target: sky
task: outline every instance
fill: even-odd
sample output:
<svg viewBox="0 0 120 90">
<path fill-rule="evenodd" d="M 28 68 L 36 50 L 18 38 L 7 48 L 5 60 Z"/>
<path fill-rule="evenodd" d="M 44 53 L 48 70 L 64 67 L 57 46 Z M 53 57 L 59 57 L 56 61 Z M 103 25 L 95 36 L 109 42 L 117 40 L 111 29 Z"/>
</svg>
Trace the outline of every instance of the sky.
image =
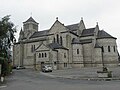
<svg viewBox="0 0 120 90">
<path fill-rule="evenodd" d="M 6 15 L 11 15 L 11 21 L 17 26 L 18 32 L 15 34 L 17 39 L 19 34 L 20 29 L 23 25 L 24 20 L 25 22 L 31 15 L 39 24 L 39 31 L 42 30 L 49 29 L 55 21 L 56 19 L 56 17 L 58 17 L 60 22 L 64 23 L 66 25 L 77 23 L 79 23 L 81 19 L 82 16 L 86 27 L 87 28 L 95 27 L 96 26 L 96 22 L 98 22 L 99 26 L 99 28 L 104 30 L 113 36 L 117 38 L 117 44 L 119 52 L 120 52 L 120 12 L 120 0 L 0 0 L 0 18 L 4 17 Z"/>
</svg>

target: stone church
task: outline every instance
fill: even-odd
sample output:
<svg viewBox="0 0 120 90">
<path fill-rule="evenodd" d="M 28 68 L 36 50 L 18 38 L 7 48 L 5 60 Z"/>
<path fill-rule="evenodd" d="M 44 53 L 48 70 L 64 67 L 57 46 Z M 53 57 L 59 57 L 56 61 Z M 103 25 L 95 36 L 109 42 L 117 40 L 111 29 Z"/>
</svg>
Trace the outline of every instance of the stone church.
<svg viewBox="0 0 120 90">
<path fill-rule="evenodd" d="M 116 41 L 116 37 L 114 37 L 109 34 L 105 31 L 104 30 L 100 30 L 99 27 L 98 22 L 95 27 L 91 28 L 86 28 L 86 27 L 82 18 L 81 19 L 78 23 L 70 25 L 65 25 L 58 20 L 58 18 L 56 18 L 56 20 L 52 26 L 47 30 L 42 30 L 38 31 L 38 27 L 39 23 L 37 23 L 31 16 L 29 19 L 24 22 L 23 23 L 23 30 L 21 27 L 21 29 L 18 42 L 14 42 L 13 51 L 13 65 L 17 65 L 24 66 L 28 68 L 34 68 L 38 70 L 41 70 L 41 66 L 47 64 L 51 65 L 55 70 L 58 69 L 74 68 L 89 67 L 93 67 L 112 66 L 117 66 L 118 64 L 118 53 Z"/>
</svg>

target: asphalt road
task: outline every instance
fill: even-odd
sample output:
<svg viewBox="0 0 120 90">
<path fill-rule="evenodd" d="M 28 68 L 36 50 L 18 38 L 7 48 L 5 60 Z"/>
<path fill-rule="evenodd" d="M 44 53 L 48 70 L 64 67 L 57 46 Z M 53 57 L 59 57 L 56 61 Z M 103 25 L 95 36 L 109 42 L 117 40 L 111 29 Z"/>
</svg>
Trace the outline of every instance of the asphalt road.
<svg viewBox="0 0 120 90">
<path fill-rule="evenodd" d="M 12 75 L 6 78 L 7 79 L 7 83 L 3 86 L 0 86 L 0 90 L 120 90 L 120 81 L 94 81 L 80 80 L 76 80 L 60 78 L 56 78 L 51 76 L 49 76 L 49 73 L 47 74 L 42 73 L 26 69 L 24 70 L 15 70 Z"/>
</svg>

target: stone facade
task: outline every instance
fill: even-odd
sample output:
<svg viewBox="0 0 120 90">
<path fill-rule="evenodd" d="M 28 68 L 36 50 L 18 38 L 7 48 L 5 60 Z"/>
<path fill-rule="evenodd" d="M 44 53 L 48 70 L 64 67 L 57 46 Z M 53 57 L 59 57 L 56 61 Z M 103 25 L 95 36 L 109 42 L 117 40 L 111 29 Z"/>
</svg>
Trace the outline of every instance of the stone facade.
<svg viewBox="0 0 120 90">
<path fill-rule="evenodd" d="M 98 23 L 94 28 L 90 28 L 86 29 L 83 19 L 79 23 L 65 26 L 65 25 L 60 22 L 57 17 L 55 22 L 51 27 L 50 29 L 41 31 L 38 31 L 38 24 L 31 16 L 27 21 L 23 22 L 23 30 L 21 29 L 19 38 L 18 42 L 15 42 L 13 48 L 13 65 L 18 65 L 36 69 L 41 70 L 41 66 L 45 64 L 49 64 L 52 65 L 53 69 L 59 69 L 72 68 L 91 67 L 100 67 L 104 65 L 105 66 L 114 66 L 118 65 L 118 53 L 116 41 L 116 38 L 112 36 L 103 30 L 99 30 L 99 28 Z"/>
</svg>

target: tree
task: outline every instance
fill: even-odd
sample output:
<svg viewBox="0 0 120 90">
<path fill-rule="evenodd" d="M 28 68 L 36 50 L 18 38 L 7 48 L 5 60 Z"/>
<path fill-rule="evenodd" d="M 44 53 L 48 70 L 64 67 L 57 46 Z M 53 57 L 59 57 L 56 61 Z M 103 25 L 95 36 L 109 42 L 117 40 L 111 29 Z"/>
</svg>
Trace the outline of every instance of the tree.
<svg viewBox="0 0 120 90">
<path fill-rule="evenodd" d="M 11 42 L 12 44 L 15 39 L 14 34 L 16 32 L 16 28 L 12 22 L 10 20 L 10 15 L 8 15 L 4 17 L 0 20 L 0 64 L 2 64 L 2 73 L 5 74 L 8 66 L 7 67 L 8 63 L 12 60 L 10 60 L 11 56 Z"/>
</svg>

